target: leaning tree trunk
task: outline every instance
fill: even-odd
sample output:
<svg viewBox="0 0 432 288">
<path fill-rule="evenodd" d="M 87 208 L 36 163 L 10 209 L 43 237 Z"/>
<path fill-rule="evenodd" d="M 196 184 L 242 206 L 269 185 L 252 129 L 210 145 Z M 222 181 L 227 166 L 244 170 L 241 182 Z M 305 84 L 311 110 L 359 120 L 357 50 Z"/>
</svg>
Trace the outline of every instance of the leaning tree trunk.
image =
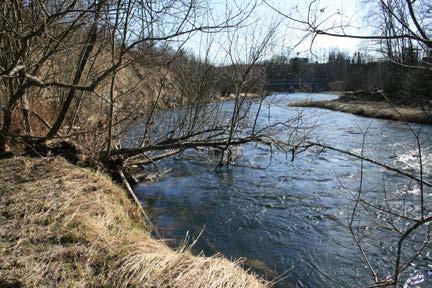
<svg viewBox="0 0 432 288">
<path fill-rule="evenodd" d="M 86 44 L 81 52 L 78 67 L 77 67 L 73 81 L 72 85 L 78 85 L 87 63 L 90 55 L 94 47 L 97 38 L 98 20 L 100 15 L 100 11 L 102 6 L 105 1 L 101 1 L 98 6 L 95 13 L 96 13 L 94 21 L 90 31 L 87 37 Z M 64 103 L 60 112 L 55 122 L 50 130 L 47 134 L 45 138 L 48 140 L 53 138 L 57 134 L 61 127 L 65 119 L 70 107 L 72 102 L 75 97 L 77 89 L 75 88 L 71 88 Z"/>
</svg>

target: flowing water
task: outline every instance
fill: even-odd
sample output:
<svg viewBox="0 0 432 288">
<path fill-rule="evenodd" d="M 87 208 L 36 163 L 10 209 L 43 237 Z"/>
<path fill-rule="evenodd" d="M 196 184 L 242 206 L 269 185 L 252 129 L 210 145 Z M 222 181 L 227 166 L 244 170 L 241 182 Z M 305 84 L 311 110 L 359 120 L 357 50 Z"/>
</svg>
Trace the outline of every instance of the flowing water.
<svg viewBox="0 0 432 288">
<path fill-rule="evenodd" d="M 174 246 L 189 242 L 203 232 L 193 249 L 197 253 L 202 250 L 207 256 L 220 252 L 230 259 L 242 257 L 247 258 L 245 265 L 262 275 L 269 278 L 279 275 L 278 287 L 352 287 L 371 283 L 372 279 L 348 228 L 348 224 L 354 204 L 354 196 L 360 185 L 360 161 L 347 155 L 326 150 L 310 149 L 296 156 L 293 162 L 290 155 L 275 151 L 271 154 L 266 146 L 248 144 L 236 150 L 238 157 L 233 165 L 226 167 L 217 166 L 220 156 L 215 152 L 190 152 L 159 163 L 159 170 L 169 169 L 167 173 L 156 182 L 139 184 L 135 188 L 138 196 L 165 238 L 171 239 Z M 367 131 L 364 141 L 364 155 L 418 176 L 420 172 L 414 137 L 409 127 L 401 122 L 371 119 L 348 114 L 313 108 L 302 109 L 289 107 L 289 102 L 307 98 L 316 99 L 328 99 L 336 97 L 329 94 L 279 94 L 268 97 L 264 104 L 258 124 L 263 125 L 285 120 L 301 111 L 309 119 L 304 122 L 320 124 L 308 136 L 323 143 L 355 153 L 361 153 L 363 132 Z M 362 190 L 373 203 L 380 204 L 386 195 L 391 206 L 412 211 L 418 209 L 419 187 L 407 178 L 372 164 L 364 163 Z M 382 277 L 392 273 L 395 251 L 395 233 L 372 225 L 362 214 L 356 222 L 355 231 L 370 235 L 363 240 L 362 244 L 374 267 Z M 422 251 L 418 261 L 409 266 L 402 284 L 420 282 L 420 287 L 432 287 L 432 250 L 429 243 Z M 411 128 L 419 132 L 422 145 L 423 177 L 431 182 L 432 152 L 432 127 L 412 124 Z M 411 241 L 407 251 L 419 247 L 424 239 L 419 232 Z M 426 203 L 430 203 L 431 191 L 426 188 Z M 399 218 L 401 227 L 410 224 Z"/>
</svg>

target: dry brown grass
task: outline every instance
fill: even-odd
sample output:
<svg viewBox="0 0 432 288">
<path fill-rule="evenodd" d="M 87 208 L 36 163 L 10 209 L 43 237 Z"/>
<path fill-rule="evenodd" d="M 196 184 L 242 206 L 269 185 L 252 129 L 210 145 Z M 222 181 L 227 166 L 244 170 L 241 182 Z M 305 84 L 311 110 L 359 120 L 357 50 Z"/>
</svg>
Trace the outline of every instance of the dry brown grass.
<svg viewBox="0 0 432 288">
<path fill-rule="evenodd" d="M 231 262 L 221 256 L 211 257 L 194 256 L 187 251 L 181 252 L 172 250 L 161 241 L 153 239 L 147 229 L 142 225 L 143 221 L 136 206 L 128 199 L 125 191 L 113 184 L 111 180 L 98 172 L 76 167 L 58 157 L 33 159 L 25 158 L 16 158 L 0 161 L 0 287 L 177 287 L 264 287 L 268 284 L 243 271 L 239 262 Z"/>
<path fill-rule="evenodd" d="M 425 115 L 425 111 L 415 107 L 399 106 L 392 106 L 383 101 L 379 102 L 375 101 L 353 100 L 352 101 L 340 100 L 331 100 L 327 101 L 300 101 L 292 104 L 289 106 L 300 107 L 311 107 L 320 108 L 349 113 L 356 115 L 380 119 L 386 119 L 398 121 L 405 121 L 423 124 L 432 124 L 432 119 L 430 116 L 430 111 L 427 111 L 429 115 L 427 118 Z"/>
</svg>

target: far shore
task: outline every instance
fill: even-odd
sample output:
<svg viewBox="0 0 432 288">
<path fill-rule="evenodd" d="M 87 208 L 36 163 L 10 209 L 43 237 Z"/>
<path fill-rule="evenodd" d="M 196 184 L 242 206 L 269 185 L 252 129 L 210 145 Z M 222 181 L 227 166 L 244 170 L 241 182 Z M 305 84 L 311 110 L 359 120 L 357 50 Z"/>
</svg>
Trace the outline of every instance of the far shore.
<svg viewBox="0 0 432 288">
<path fill-rule="evenodd" d="M 427 113 L 418 107 L 407 106 L 403 105 L 394 105 L 384 101 L 375 101 L 356 99 L 337 99 L 333 100 L 309 101 L 301 101 L 290 104 L 293 107 L 311 107 L 327 109 L 335 111 L 343 112 L 366 117 L 381 119 L 386 119 L 390 120 L 432 125 L 432 111 L 427 111 Z"/>
<path fill-rule="evenodd" d="M 327 109 L 335 111 L 349 113 L 365 117 L 415 123 L 422 124 L 432 125 L 432 113 L 431 109 L 423 109 L 414 106 L 391 103 L 384 100 L 374 100 L 374 96 L 368 95 L 362 99 L 362 98 L 343 91 L 323 91 L 319 94 L 331 94 L 339 97 L 338 99 L 330 100 L 310 100 L 298 101 L 289 105 L 293 107 L 309 107 Z M 216 97 L 216 101 L 221 101 L 232 100 L 236 98 L 234 94 L 231 94 L 225 97 L 222 96 Z M 242 97 L 255 98 L 261 97 L 263 96 L 256 93 L 242 93 L 238 95 Z"/>
</svg>

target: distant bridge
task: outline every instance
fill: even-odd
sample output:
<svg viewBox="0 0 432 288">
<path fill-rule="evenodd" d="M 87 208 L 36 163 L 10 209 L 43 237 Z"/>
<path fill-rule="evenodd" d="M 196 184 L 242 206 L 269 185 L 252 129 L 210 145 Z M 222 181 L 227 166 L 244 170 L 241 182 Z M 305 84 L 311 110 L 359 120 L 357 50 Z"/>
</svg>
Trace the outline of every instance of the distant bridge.
<svg viewBox="0 0 432 288">
<path fill-rule="evenodd" d="M 290 79 L 274 80 L 270 80 L 272 79 L 267 80 L 266 86 L 271 90 L 293 90 L 308 87 L 313 90 L 320 90 L 324 88 L 327 84 L 327 79 L 317 78 L 315 79 Z"/>
</svg>

